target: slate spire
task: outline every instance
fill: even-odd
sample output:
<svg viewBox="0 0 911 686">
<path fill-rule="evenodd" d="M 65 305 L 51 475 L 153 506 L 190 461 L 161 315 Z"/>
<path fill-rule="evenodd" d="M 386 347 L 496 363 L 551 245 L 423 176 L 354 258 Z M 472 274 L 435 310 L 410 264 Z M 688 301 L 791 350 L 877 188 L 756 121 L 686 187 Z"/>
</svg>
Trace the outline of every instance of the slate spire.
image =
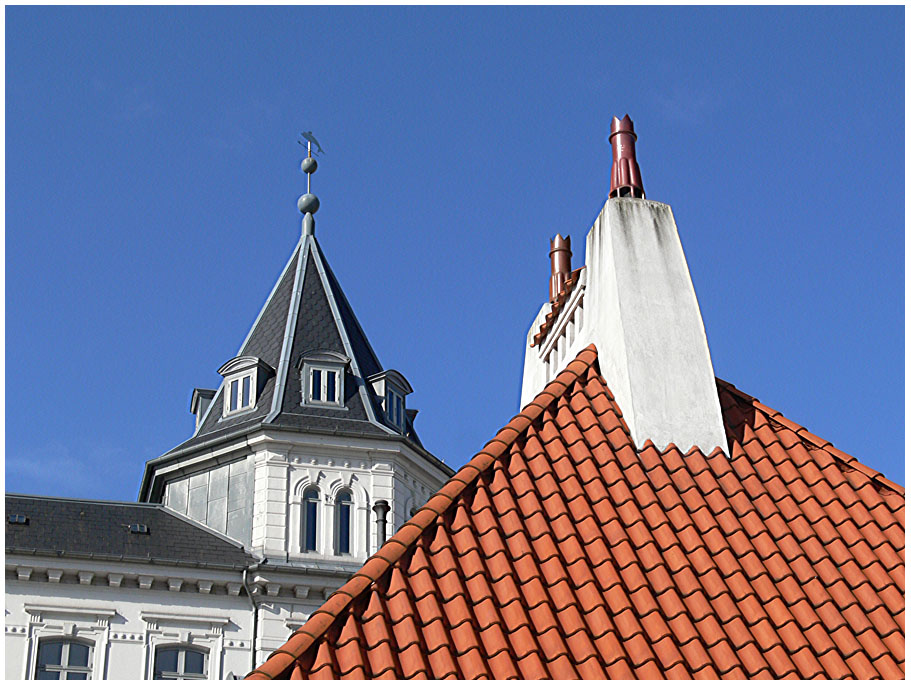
<svg viewBox="0 0 911 686">
<path fill-rule="evenodd" d="M 301 238 L 239 350 L 238 356 L 258 358 L 271 372 L 251 411 L 223 417 L 224 388 L 219 388 L 202 417 L 192 438 L 170 451 L 166 456 L 201 443 L 249 430 L 259 425 L 270 425 L 311 432 L 343 433 L 378 437 L 401 435 L 390 423 L 367 378 L 384 371 L 323 253 L 316 239 L 314 214 L 319 208 L 319 199 L 311 191 L 311 177 L 318 167 L 307 142 L 308 156 L 301 162 L 301 169 L 307 176 L 307 192 L 298 198 L 298 208 L 303 215 Z M 344 395 L 338 408 L 308 406 L 302 402 L 304 391 L 300 367 L 302 358 L 313 353 L 328 354 L 345 360 L 343 389 Z M 420 448 L 420 442 L 409 419 L 404 435 Z"/>
</svg>

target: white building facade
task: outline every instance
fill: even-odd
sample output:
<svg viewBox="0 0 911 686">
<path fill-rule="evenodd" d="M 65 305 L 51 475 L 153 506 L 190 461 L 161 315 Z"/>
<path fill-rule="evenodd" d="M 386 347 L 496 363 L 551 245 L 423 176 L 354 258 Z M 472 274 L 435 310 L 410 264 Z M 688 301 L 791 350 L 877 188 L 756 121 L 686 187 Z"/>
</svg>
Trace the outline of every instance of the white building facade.
<svg viewBox="0 0 911 686">
<path fill-rule="evenodd" d="M 190 439 L 146 465 L 138 503 L 111 503 L 7 495 L 6 598 L 6 678 L 240 678 L 274 650 L 452 475 L 452 470 L 422 447 L 414 427 L 415 411 L 406 405 L 412 388 L 401 372 L 382 368 L 316 241 L 313 215 L 319 203 L 309 192 L 298 203 L 304 217 L 300 239 L 236 356 L 218 368 L 223 380 L 217 389 L 194 389 L 190 405 L 197 425 Z M 309 159 L 301 167 L 312 172 L 316 163 Z"/>
</svg>

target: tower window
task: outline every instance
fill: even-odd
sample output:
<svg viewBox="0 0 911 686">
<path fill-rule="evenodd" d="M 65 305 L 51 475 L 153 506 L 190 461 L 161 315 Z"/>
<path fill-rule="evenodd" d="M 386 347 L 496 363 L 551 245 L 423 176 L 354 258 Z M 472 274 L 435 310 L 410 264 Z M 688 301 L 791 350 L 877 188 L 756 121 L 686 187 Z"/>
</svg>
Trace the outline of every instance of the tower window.
<svg viewBox="0 0 911 686">
<path fill-rule="evenodd" d="M 310 380 L 309 401 L 313 403 L 331 404 L 340 405 L 341 403 L 339 395 L 340 386 L 339 381 L 339 371 L 330 369 L 320 368 L 310 368 Z"/>
<path fill-rule="evenodd" d="M 274 370 L 261 359 L 250 356 L 240 356 L 230 360 L 219 369 L 219 373 L 224 377 L 223 387 L 223 416 L 246 411 L 256 407 L 258 394 L 262 392 L 267 379 L 273 375 Z"/>
<path fill-rule="evenodd" d="M 314 486 L 306 490 L 303 495 L 302 532 L 302 545 L 301 547 L 303 552 L 312 552 L 316 551 L 318 514 L 319 492 Z"/>
<path fill-rule="evenodd" d="M 297 363 L 297 367 L 300 373 L 302 397 L 301 401 L 304 406 L 311 405 L 324 407 L 331 406 L 341 409 L 345 409 L 345 371 L 350 359 L 334 351 L 322 350 L 303 353 Z"/>
<path fill-rule="evenodd" d="M 404 430 L 404 401 L 401 395 L 390 389 L 387 389 L 386 398 L 386 410 L 389 421 L 400 430 Z"/>
<path fill-rule="evenodd" d="M 337 518 L 337 553 L 340 555 L 348 555 L 351 551 L 351 517 L 352 499 L 350 493 L 342 491 L 336 498 Z"/>
<path fill-rule="evenodd" d="M 225 398 L 225 415 L 249 409 L 254 406 L 255 402 L 253 390 L 253 374 L 247 374 L 226 381 L 227 392 Z"/>
</svg>

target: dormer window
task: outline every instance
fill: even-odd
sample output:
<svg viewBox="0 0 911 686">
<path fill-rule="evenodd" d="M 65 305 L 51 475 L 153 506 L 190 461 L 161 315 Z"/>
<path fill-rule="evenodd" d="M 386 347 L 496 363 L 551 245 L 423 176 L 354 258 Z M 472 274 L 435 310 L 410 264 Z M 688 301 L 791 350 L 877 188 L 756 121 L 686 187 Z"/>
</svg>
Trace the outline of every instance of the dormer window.
<svg viewBox="0 0 911 686">
<path fill-rule="evenodd" d="M 338 372 L 332 369 L 311 367 L 310 372 L 310 377 L 309 400 L 313 403 L 318 403 L 339 404 L 339 393 Z"/>
<path fill-rule="evenodd" d="M 394 370 L 386 370 L 368 378 L 377 397 L 381 400 L 388 424 L 402 433 L 406 431 L 408 415 L 405 404 L 405 397 L 413 391 L 412 387 L 402 374 Z"/>
<path fill-rule="evenodd" d="M 248 409 L 255 404 L 252 391 L 253 385 L 253 373 L 230 380 L 228 384 L 228 393 L 225 399 L 225 414 Z"/>
<path fill-rule="evenodd" d="M 253 409 L 256 405 L 258 397 L 272 372 L 272 368 L 267 364 L 258 358 L 250 356 L 240 356 L 232 359 L 219 369 L 219 373 L 224 376 L 223 393 L 223 417 L 241 413 Z"/>
<path fill-rule="evenodd" d="M 345 370 L 350 360 L 346 356 L 333 351 L 320 350 L 304 353 L 299 360 L 297 366 L 301 376 L 302 404 L 308 406 L 345 408 L 344 388 Z"/>
<path fill-rule="evenodd" d="M 404 400 L 399 393 L 387 388 L 386 400 L 387 416 L 389 420 L 393 425 L 401 430 L 404 430 Z"/>
</svg>

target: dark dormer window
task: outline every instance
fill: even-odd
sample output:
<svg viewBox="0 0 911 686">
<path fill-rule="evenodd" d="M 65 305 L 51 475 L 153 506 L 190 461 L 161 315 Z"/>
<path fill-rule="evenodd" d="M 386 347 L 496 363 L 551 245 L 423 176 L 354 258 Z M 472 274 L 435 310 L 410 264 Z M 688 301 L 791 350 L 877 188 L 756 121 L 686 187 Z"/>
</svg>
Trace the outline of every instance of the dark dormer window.
<svg viewBox="0 0 911 686">
<path fill-rule="evenodd" d="M 8 523 L 12 524 L 23 525 L 28 525 L 28 517 L 22 514 L 8 514 Z"/>
<path fill-rule="evenodd" d="M 404 430 L 404 400 L 399 393 L 387 388 L 387 396 L 386 400 L 387 416 L 389 420 L 393 425 L 401 430 Z"/>
<path fill-rule="evenodd" d="M 304 353 L 299 360 L 297 366 L 301 376 L 302 404 L 306 406 L 317 406 L 344 407 L 344 390 L 345 370 L 349 362 L 349 358 L 336 352 L 323 350 Z"/>
<path fill-rule="evenodd" d="M 310 371 L 310 394 L 309 401 L 319 403 L 339 404 L 339 390 L 338 371 L 326 368 L 312 367 Z"/>
<path fill-rule="evenodd" d="M 387 423 L 395 428 L 401 433 L 405 433 L 407 422 L 407 416 L 405 398 L 413 390 L 409 383 L 402 374 L 394 370 L 386 370 L 368 378 L 376 395 L 382 404 Z"/>
<path fill-rule="evenodd" d="M 259 396 L 267 380 L 271 375 L 273 370 L 270 366 L 258 358 L 250 356 L 240 356 L 232 359 L 220 368 L 218 372 L 224 376 L 223 393 L 223 415 L 226 416 L 247 411 L 255 407 Z"/>
</svg>

